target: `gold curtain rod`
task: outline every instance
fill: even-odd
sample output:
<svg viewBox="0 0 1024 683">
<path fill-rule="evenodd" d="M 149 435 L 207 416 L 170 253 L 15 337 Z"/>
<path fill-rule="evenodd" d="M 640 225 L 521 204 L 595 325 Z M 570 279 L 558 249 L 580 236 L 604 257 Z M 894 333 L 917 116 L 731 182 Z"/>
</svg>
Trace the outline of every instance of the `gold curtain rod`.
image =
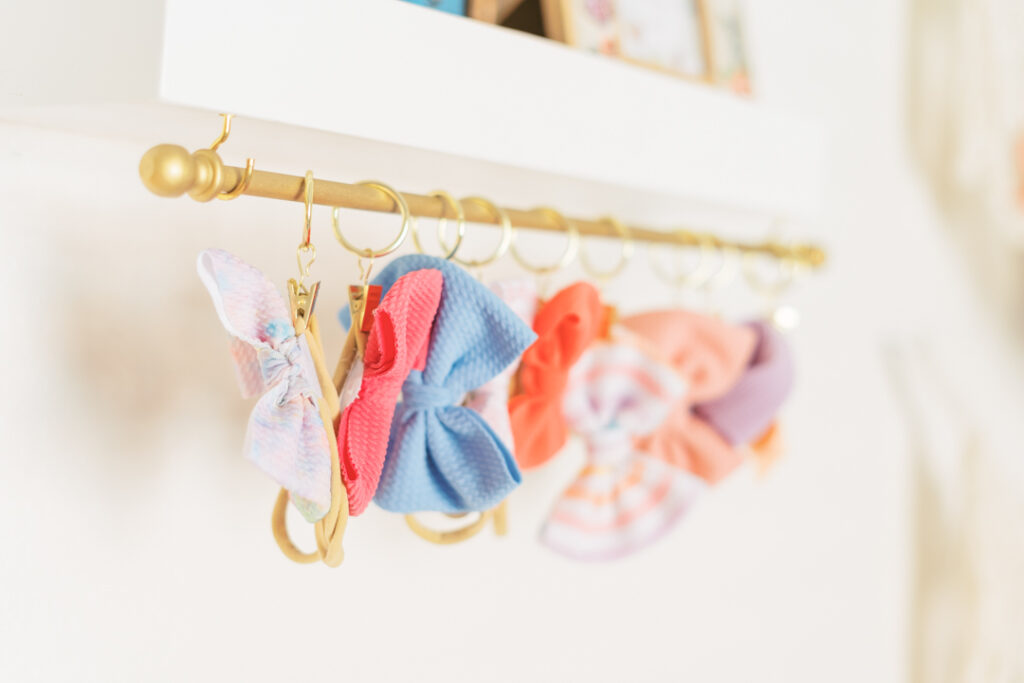
<svg viewBox="0 0 1024 683">
<path fill-rule="evenodd" d="M 142 181 L 152 193 L 165 197 L 177 197 L 187 193 L 195 200 L 205 202 L 223 195 L 225 199 L 243 195 L 304 202 L 304 177 L 252 169 L 252 160 L 245 168 L 225 165 L 215 150 L 226 138 L 230 126 L 226 123 L 225 131 L 211 147 L 191 153 L 181 146 L 169 144 L 155 145 L 142 156 L 139 170 Z M 732 241 L 687 231 L 664 232 L 636 226 L 628 226 L 632 239 L 639 241 L 695 247 L 703 243 L 747 252 L 760 253 L 817 268 L 825 262 L 825 253 L 819 246 L 804 244 L 781 244 L 769 241 L 753 243 Z M 317 179 L 314 186 L 313 204 L 382 212 L 394 212 L 397 208 L 388 196 L 372 187 Z M 564 229 L 539 211 L 505 209 L 514 228 L 556 231 Z M 440 198 L 402 192 L 412 216 L 439 218 L 444 216 L 445 202 Z M 581 235 L 622 239 L 610 222 L 577 218 L 567 218 L 577 226 Z M 482 206 L 467 202 L 463 207 L 467 222 L 494 224 L 496 219 Z"/>
</svg>

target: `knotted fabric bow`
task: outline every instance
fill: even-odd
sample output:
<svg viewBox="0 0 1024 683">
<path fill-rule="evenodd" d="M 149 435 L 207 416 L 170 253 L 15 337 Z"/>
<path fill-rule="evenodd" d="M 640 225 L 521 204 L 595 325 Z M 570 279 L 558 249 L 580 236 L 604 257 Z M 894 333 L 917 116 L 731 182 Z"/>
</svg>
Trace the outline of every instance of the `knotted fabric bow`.
<svg viewBox="0 0 1024 683">
<path fill-rule="evenodd" d="M 710 425 L 692 412 L 693 403 L 708 401 L 726 394 L 736 383 L 744 371 L 754 349 L 756 336 L 751 328 L 731 325 L 715 318 L 682 310 L 651 311 L 621 320 L 622 327 L 638 336 L 650 350 L 675 370 L 688 384 L 689 390 L 672 408 L 662 425 L 651 434 L 638 440 L 638 448 L 682 469 L 689 471 L 712 483 L 719 481 L 741 463 L 742 455 Z"/>
<path fill-rule="evenodd" d="M 533 327 L 538 336 L 537 340 L 523 355 L 518 378 L 518 394 L 509 401 L 508 405 L 517 461 L 524 468 L 536 467 L 545 463 L 563 447 L 569 435 L 562 412 L 562 399 L 570 370 L 584 352 L 603 331 L 605 313 L 597 290 L 590 284 L 580 282 L 563 289 L 538 310 Z"/>
<path fill-rule="evenodd" d="M 556 503 L 541 533 L 542 542 L 558 552 L 581 560 L 605 560 L 624 556 L 656 540 L 673 526 L 707 485 L 699 478 L 635 448 L 633 438 L 650 432 L 663 422 L 671 406 L 685 394 L 686 384 L 669 368 L 657 362 L 636 347 L 620 343 L 600 343 L 586 352 L 572 369 L 562 404 L 567 422 L 585 441 L 587 464 Z"/>
<path fill-rule="evenodd" d="M 427 349 L 402 386 L 402 402 L 396 405 L 383 472 L 374 499 L 383 509 L 403 513 L 434 511 L 454 513 L 486 510 L 504 499 L 520 481 L 520 474 L 510 451 L 478 413 L 458 404 L 467 392 L 487 382 L 513 362 L 536 336 L 497 296 L 463 270 L 446 260 L 426 255 L 409 255 L 394 260 L 373 280 L 386 293 L 403 274 L 428 267 L 440 271 L 445 281 Z M 342 312 L 343 323 L 347 323 L 347 311 Z"/>
<path fill-rule="evenodd" d="M 747 444 L 761 437 L 769 430 L 778 411 L 790 392 L 794 383 L 795 363 L 792 352 L 783 334 L 768 322 L 756 321 L 747 325 L 756 334 L 757 344 L 748 366 L 734 387 L 724 395 L 712 400 L 704 399 L 698 402 L 693 411 L 714 427 L 732 445 Z"/>
<path fill-rule="evenodd" d="M 271 282 L 257 269 L 225 251 L 207 250 L 200 253 L 197 266 L 200 278 L 208 289 L 222 323 L 232 336 L 232 352 L 243 397 L 260 396 L 250 415 L 244 447 L 245 455 L 289 492 L 293 503 L 307 521 L 315 522 L 326 514 L 330 506 L 331 455 L 327 435 L 316 403 L 322 396 L 309 350 L 303 337 L 296 337 L 287 306 Z"/>
<path fill-rule="evenodd" d="M 348 494 L 350 515 L 358 515 L 365 510 L 377 489 L 386 454 L 395 403 L 403 383 L 427 344 L 432 323 L 441 297 L 443 278 L 439 270 L 423 269 L 405 274 L 396 281 L 373 312 L 373 324 L 367 340 L 358 397 L 341 413 L 338 425 L 338 441 L 342 467 L 341 472 Z"/>
<path fill-rule="evenodd" d="M 471 392 L 465 405 L 479 413 L 498 436 L 511 449 L 514 443 L 508 407 L 511 380 L 519 365 L 514 362 L 488 382 Z M 532 279 L 520 279 L 493 283 L 490 288 L 527 325 L 532 324 L 537 306 L 537 291 Z"/>
</svg>

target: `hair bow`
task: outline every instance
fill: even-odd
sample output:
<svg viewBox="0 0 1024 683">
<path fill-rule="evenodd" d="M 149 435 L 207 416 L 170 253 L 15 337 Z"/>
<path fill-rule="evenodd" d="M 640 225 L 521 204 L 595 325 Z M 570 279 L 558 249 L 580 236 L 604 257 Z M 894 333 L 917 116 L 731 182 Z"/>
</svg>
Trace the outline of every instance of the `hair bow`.
<svg viewBox="0 0 1024 683">
<path fill-rule="evenodd" d="M 712 483 L 717 482 L 740 464 L 742 457 L 714 428 L 691 411 L 694 402 L 711 400 L 728 392 L 742 374 L 754 349 L 756 337 L 752 329 L 730 325 L 718 319 L 682 310 L 669 310 L 644 313 L 624 318 L 620 325 L 637 336 L 687 381 L 690 390 L 673 407 L 662 425 L 651 434 L 638 439 L 638 447 L 676 466 L 691 472 Z"/>
<path fill-rule="evenodd" d="M 458 404 L 466 392 L 487 382 L 513 362 L 534 339 L 534 334 L 497 296 L 460 268 L 443 259 L 426 255 L 407 255 L 392 262 L 373 280 L 386 293 L 403 274 L 428 267 L 440 271 L 445 280 L 428 347 L 401 387 L 403 401 L 396 405 L 385 463 L 374 500 L 384 509 L 402 513 L 434 511 L 455 513 L 486 510 L 501 501 L 520 481 L 520 473 L 508 448 L 478 413 Z M 347 323 L 347 311 L 342 312 L 343 323 Z"/>
<path fill-rule="evenodd" d="M 598 345 L 586 352 L 571 371 L 563 403 L 566 421 L 585 441 L 587 464 L 555 505 L 540 535 L 543 542 L 555 550 L 578 559 L 611 559 L 626 555 L 652 542 L 671 528 L 705 487 L 704 481 L 634 447 L 633 438 L 655 429 L 663 420 L 672 404 L 685 394 L 686 384 L 676 374 L 635 347 L 618 343 Z"/>
<path fill-rule="evenodd" d="M 761 321 L 755 321 L 746 326 L 756 334 L 757 345 L 746 369 L 733 388 L 726 394 L 713 400 L 702 401 L 694 407 L 694 412 L 713 426 L 730 443 L 735 445 L 746 444 L 763 435 L 770 427 L 778 410 L 790 392 L 794 382 L 795 364 L 792 352 L 785 338 L 773 325 Z"/>
<path fill-rule="evenodd" d="M 221 322 L 232 335 L 232 352 L 243 397 L 261 395 L 250 415 L 244 447 L 245 455 L 289 491 L 293 503 L 307 521 L 314 522 L 324 517 L 331 505 L 331 458 L 328 437 L 316 403 L 322 396 L 305 338 L 296 336 L 288 308 L 273 285 L 260 271 L 225 251 L 213 249 L 201 252 L 197 264 L 199 275 L 209 291 Z"/>
<path fill-rule="evenodd" d="M 517 369 L 517 364 L 513 362 L 504 370 L 492 379 L 480 387 L 471 391 L 465 405 L 479 413 L 506 445 L 512 448 L 514 443 L 508 407 L 511 380 Z M 492 283 L 490 288 L 527 326 L 532 323 L 537 307 L 537 292 L 533 280 L 526 279 Z"/>
<path fill-rule="evenodd" d="M 532 325 L 539 338 L 523 355 L 518 378 L 518 394 L 509 401 L 508 405 L 517 461 L 523 468 L 532 468 L 547 462 L 566 443 L 568 431 L 562 412 L 562 399 L 570 370 L 584 352 L 602 332 L 605 314 L 598 292 L 592 285 L 580 282 L 563 289 L 539 309 Z"/>
<path fill-rule="evenodd" d="M 365 510 L 377 489 L 385 458 L 395 404 L 402 385 L 427 343 L 432 323 L 441 297 L 443 278 L 439 270 L 423 269 L 405 274 L 396 281 L 373 312 L 373 322 L 362 361 L 362 375 L 357 398 L 341 413 L 338 425 L 338 441 L 342 467 L 341 472 L 348 494 L 350 514 L 357 515 Z"/>
</svg>

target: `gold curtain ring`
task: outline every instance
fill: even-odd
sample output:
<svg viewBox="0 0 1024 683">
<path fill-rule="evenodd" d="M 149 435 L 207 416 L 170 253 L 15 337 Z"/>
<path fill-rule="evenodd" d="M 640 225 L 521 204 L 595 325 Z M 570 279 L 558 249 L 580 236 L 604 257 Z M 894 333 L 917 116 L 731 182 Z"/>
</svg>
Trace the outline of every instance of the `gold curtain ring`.
<svg viewBox="0 0 1024 683">
<path fill-rule="evenodd" d="M 611 268 L 602 272 L 595 268 L 587 256 L 581 244 L 578 255 L 583 269 L 592 277 L 600 281 L 607 281 L 618 275 L 625 267 L 633 254 L 634 244 L 628 228 L 620 221 L 613 217 L 609 216 L 601 219 L 601 221 L 610 224 L 619 235 L 621 249 L 619 261 Z"/>
<path fill-rule="evenodd" d="M 739 264 L 742 259 L 742 254 L 739 248 L 730 244 L 724 244 L 717 247 L 719 258 L 718 263 L 706 281 L 701 285 L 708 290 L 715 290 L 727 287 L 734 281 L 739 270 Z"/>
<path fill-rule="evenodd" d="M 313 208 L 314 177 L 312 171 L 308 170 L 305 175 L 304 184 L 304 205 L 305 213 L 303 239 L 299 247 L 309 247 L 311 236 L 311 228 Z"/>
<path fill-rule="evenodd" d="M 513 246 L 510 250 L 512 255 L 522 268 L 539 275 L 545 275 L 553 273 L 567 266 L 575 257 L 579 247 L 580 237 L 578 228 L 575 224 L 567 219 L 558 211 L 549 207 L 540 207 L 533 210 L 551 218 L 561 227 L 563 231 L 568 233 L 568 242 L 561 256 L 554 264 L 546 266 L 536 266 L 527 262 Z"/>
<path fill-rule="evenodd" d="M 701 248 L 697 264 L 690 270 L 673 274 L 666 271 L 654 256 L 654 245 L 648 249 L 649 260 L 653 270 L 662 280 L 674 286 L 681 287 L 686 285 L 699 286 L 706 282 L 713 274 L 711 260 L 716 248 L 715 240 L 707 235 L 695 234 L 685 230 L 678 230 L 673 233 L 678 239 L 677 243 L 673 244 L 672 249 L 677 250 L 686 245 L 695 245 Z"/>
<path fill-rule="evenodd" d="M 763 254 L 749 250 L 744 256 L 742 261 L 744 277 L 751 289 L 769 298 L 776 298 L 792 285 L 795 279 L 797 268 L 796 262 L 786 256 L 787 251 L 783 246 L 771 249 L 776 262 L 778 274 L 774 280 L 765 280 L 756 269 L 755 261 Z"/>
<path fill-rule="evenodd" d="M 476 260 L 472 259 L 463 259 L 454 255 L 457 244 L 451 249 L 444 240 L 440 224 L 438 230 L 438 240 L 444 250 L 450 251 L 452 260 L 466 267 L 478 268 L 486 266 L 496 261 L 508 251 L 513 241 L 513 232 L 510 218 L 505 211 L 492 202 L 482 197 L 474 196 L 462 199 L 461 204 L 471 204 L 479 207 L 489 213 L 494 220 L 502 229 L 502 237 L 495 251 L 488 257 Z"/>
<path fill-rule="evenodd" d="M 431 191 L 428 196 L 440 198 L 442 202 L 442 214 L 437 221 L 438 241 L 444 246 L 443 237 L 446 231 L 448 219 L 446 215 L 448 206 L 452 207 L 457 221 L 457 237 L 455 243 L 442 258 L 448 260 L 452 259 L 462 242 L 465 232 L 465 216 L 463 208 L 457 200 L 444 190 Z M 425 253 L 419 238 L 419 229 L 418 220 L 413 215 L 412 219 L 412 235 L 415 247 L 419 253 Z"/>
<path fill-rule="evenodd" d="M 343 234 L 340 227 L 340 207 L 333 207 L 331 214 L 332 226 L 337 240 L 349 251 L 361 257 L 367 257 L 372 259 L 388 255 L 401 246 L 410 231 L 411 215 L 407 204 L 403 196 L 390 186 L 378 181 L 364 181 L 356 184 L 374 188 L 382 192 L 392 199 L 395 206 L 402 215 L 402 223 L 399 233 L 392 242 L 383 248 L 375 251 L 369 248 L 360 249 L 350 242 Z"/>
</svg>

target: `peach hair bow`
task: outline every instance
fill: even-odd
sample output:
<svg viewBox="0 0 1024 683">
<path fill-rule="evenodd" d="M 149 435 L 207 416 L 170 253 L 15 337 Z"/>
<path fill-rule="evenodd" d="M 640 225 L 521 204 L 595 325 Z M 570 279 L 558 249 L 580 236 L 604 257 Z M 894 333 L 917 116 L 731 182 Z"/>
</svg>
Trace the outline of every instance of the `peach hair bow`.
<svg viewBox="0 0 1024 683">
<path fill-rule="evenodd" d="M 536 467 L 545 463 L 562 448 L 568 438 L 568 430 L 562 411 L 562 400 L 570 370 L 584 352 L 602 332 L 605 314 L 598 292 L 591 284 L 580 282 L 563 289 L 537 311 L 533 327 L 539 338 L 523 353 L 518 379 L 518 394 L 509 401 L 508 406 L 517 462 L 524 468 Z"/>
<path fill-rule="evenodd" d="M 748 327 L 731 325 L 715 318 L 682 310 L 667 310 L 643 313 L 622 319 L 621 325 L 634 334 L 678 373 L 689 385 L 689 392 L 674 404 L 662 425 L 650 435 L 638 439 L 637 446 L 669 463 L 698 475 L 710 483 L 716 483 L 740 464 L 742 457 L 712 426 L 691 411 L 693 404 L 709 401 L 724 395 L 735 385 L 745 370 L 757 343 L 757 334 Z"/>
</svg>

